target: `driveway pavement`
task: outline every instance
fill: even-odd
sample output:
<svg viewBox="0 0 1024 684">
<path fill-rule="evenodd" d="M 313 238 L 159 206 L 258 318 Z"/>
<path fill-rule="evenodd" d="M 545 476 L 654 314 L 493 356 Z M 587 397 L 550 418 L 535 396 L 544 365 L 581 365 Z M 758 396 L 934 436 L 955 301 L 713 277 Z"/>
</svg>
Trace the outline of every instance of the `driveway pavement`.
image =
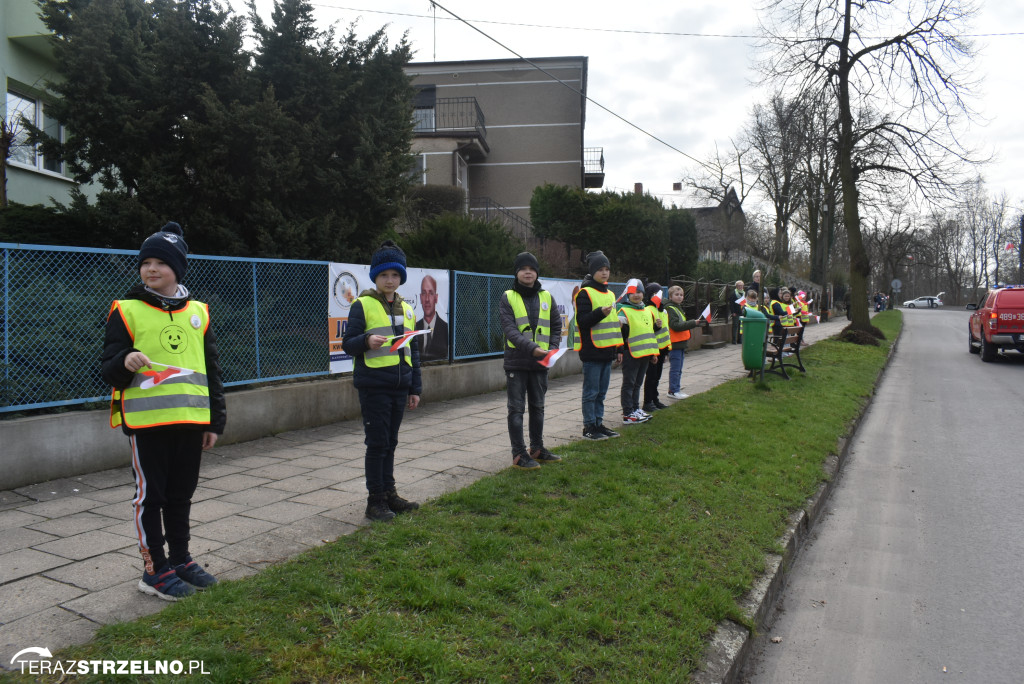
<svg viewBox="0 0 1024 684">
<path fill-rule="evenodd" d="M 0 667 L 10 668 L 12 655 L 31 645 L 55 650 L 88 641 L 100 625 L 126 621 L 161 610 L 167 603 L 136 590 L 143 568 L 130 521 L 134 483 L 128 466 L 0 492 Z M 212 449 L 205 453 L 192 509 L 192 552 L 196 559 L 222 580 L 238 579 L 369 524 L 363 516 L 366 498 L 363 470 L 363 430 L 358 419 Z M 464 486 L 512 465 L 506 425 L 506 394 L 502 391 L 422 406 L 405 414 L 394 468 L 401 495 L 421 503 Z M 551 380 L 546 401 L 545 436 L 548 448 L 581 439 L 580 374 Z M 692 395 L 744 375 L 737 346 L 687 352 L 683 375 L 683 391 Z M 838 333 L 848 322 L 843 318 L 807 328 L 804 341 L 811 343 Z M 614 371 L 606 403 L 606 422 L 615 428 L 621 374 Z M 662 378 L 662 395 L 667 394 L 667 370 Z"/>
</svg>

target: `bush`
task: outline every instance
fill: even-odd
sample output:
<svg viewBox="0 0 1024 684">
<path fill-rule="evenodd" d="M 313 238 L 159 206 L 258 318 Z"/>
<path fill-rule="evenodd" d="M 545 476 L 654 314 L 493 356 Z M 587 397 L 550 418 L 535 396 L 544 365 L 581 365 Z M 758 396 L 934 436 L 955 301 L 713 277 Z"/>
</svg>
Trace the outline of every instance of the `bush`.
<svg viewBox="0 0 1024 684">
<path fill-rule="evenodd" d="M 505 273 L 510 270 L 517 254 L 526 250 L 523 241 L 511 235 L 508 229 L 497 221 L 480 221 L 461 214 L 447 213 L 425 221 L 421 227 L 397 239 L 407 255 L 409 264 L 414 267 L 458 270 L 485 273 Z"/>
</svg>

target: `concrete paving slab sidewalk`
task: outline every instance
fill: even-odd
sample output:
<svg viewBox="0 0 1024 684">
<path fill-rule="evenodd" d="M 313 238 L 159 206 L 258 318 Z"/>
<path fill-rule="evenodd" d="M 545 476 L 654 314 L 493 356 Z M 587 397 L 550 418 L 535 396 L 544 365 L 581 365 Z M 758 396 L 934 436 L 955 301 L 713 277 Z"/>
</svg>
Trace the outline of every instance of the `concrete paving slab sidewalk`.
<svg viewBox="0 0 1024 684">
<path fill-rule="evenodd" d="M 61 648 L 88 641 L 101 625 L 130 620 L 159 611 L 168 604 L 135 589 L 143 568 L 130 524 L 133 477 L 127 467 L 0 492 L 0 667 L 11 668 L 12 655 L 27 647 Z M 363 516 L 366 494 L 363 476 L 363 429 L 358 419 L 217 448 L 205 453 L 192 512 L 192 550 L 195 557 L 222 581 L 241 578 L 369 524 Z M 506 425 L 506 396 L 503 391 L 426 405 L 405 415 L 394 469 L 402 496 L 423 502 L 465 486 L 512 465 Z M 545 445 L 553 448 L 581 438 L 580 374 L 551 380 L 546 402 Z M 686 353 L 682 390 L 691 395 L 744 375 L 737 345 Z M 848 323 L 841 319 L 808 327 L 804 338 L 809 344 L 836 334 Z M 614 371 L 606 403 L 606 423 L 615 428 L 621 374 Z M 667 370 L 662 378 L 662 397 L 667 393 Z"/>
</svg>

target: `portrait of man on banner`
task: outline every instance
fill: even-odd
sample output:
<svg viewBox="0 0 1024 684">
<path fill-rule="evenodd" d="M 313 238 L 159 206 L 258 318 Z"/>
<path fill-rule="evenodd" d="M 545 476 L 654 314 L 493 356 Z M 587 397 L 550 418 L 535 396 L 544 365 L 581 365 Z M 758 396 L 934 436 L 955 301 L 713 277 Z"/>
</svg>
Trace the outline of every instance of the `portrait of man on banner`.
<svg viewBox="0 0 1024 684">
<path fill-rule="evenodd" d="M 449 329 L 448 324 L 442 317 L 437 307 L 439 299 L 438 283 L 434 275 L 426 274 L 421 279 L 418 299 L 422 310 L 423 317 L 416 322 L 416 330 L 431 329 L 431 334 L 420 337 L 416 342 L 421 345 L 420 350 L 421 361 L 447 360 L 449 355 Z"/>
</svg>

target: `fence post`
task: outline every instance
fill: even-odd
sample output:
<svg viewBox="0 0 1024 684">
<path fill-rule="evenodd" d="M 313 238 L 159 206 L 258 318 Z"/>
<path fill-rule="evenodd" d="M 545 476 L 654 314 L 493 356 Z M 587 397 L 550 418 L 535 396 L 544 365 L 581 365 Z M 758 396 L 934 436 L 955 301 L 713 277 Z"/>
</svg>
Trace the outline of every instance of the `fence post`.
<svg viewBox="0 0 1024 684">
<path fill-rule="evenodd" d="M 256 261 L 251 262 L 252 279 L 253 301 L 254 327 L 255 356 L 256 358 L 256 378 L 262 378 L 261 369 L 259 326 L 258 301 L 258 291 L 256 265 Z"/>
</svg>

